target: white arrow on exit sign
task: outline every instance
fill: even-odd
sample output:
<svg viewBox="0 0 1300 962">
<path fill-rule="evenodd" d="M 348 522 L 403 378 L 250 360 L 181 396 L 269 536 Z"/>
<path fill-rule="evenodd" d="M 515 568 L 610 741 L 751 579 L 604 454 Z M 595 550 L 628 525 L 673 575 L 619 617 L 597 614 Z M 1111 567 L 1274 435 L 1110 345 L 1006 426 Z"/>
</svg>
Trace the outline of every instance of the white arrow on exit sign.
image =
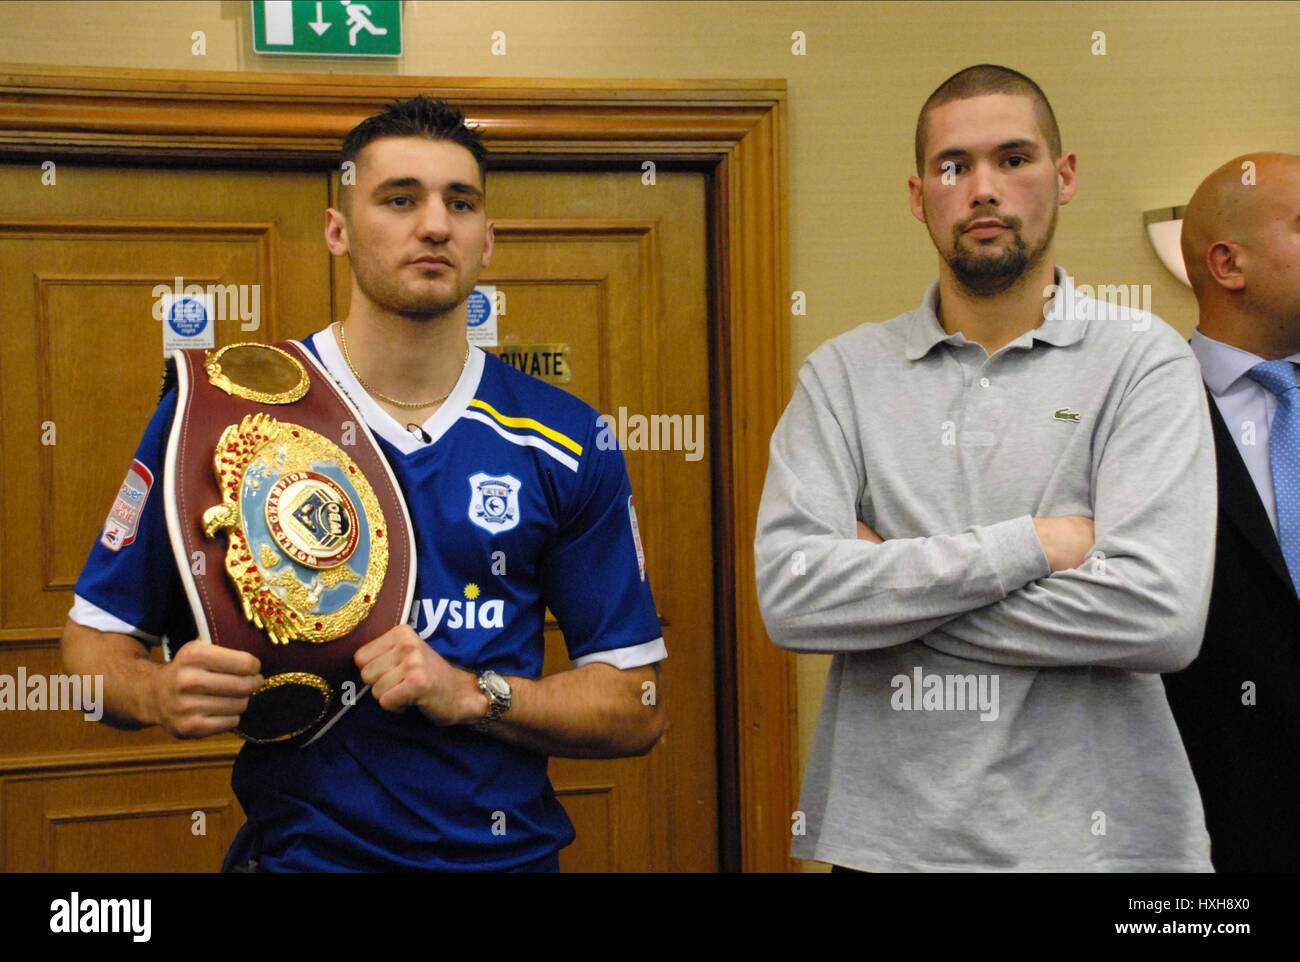
<svg viewBox="0 0 1300 962">
<path fill-rule="evenodd" d="M 323 20 L 322 4 L 321 0 L 317 0 L 316 5 L 316 21 L 308 24 L 318 36 L 323 35 L 333 24 Z"/>
</svg>

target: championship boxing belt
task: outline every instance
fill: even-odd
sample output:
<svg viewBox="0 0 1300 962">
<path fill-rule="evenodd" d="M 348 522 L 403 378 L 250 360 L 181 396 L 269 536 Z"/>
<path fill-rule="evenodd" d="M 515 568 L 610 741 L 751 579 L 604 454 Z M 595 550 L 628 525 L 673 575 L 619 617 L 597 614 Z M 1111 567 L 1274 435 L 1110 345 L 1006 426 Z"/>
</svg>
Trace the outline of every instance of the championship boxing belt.
<svg viewBox="0 0 1300 962">
<path fill-rule="evenodd" d="M 273 345 L 238 343 L 216 350 L 190 349 L 173 351 L 178 397 L 166 454 L 165 510 L 170 541 L 200 639 L 256 655 L 266 684 L 252 696 L 236 731 L 246 739 L 257 743 L 315 739 L 366 692 L 352 658 L 359 647 L 404 621 L 415 589 L 415 545 L 408 511 L 394 475 L 359 412 L 310 352 L 295 341 Z"/>
</svg>

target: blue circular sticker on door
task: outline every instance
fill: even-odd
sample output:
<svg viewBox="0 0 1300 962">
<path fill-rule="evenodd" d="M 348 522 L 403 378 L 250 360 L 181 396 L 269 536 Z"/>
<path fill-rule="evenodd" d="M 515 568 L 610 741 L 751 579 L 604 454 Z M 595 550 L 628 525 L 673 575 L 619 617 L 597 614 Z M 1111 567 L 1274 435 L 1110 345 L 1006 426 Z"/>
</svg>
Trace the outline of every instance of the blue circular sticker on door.
<svg viewBox="0 0 1300 962">
<path fill-rule="evenodd" d="M 491 305 L 488 296 L 475 288 L 470 294 L 467 300 L 467 310 L 468 326 L 472 328 L 481 326 L 488 320 L 491 314 Z"/>
<path fill-rule="evenodd" d="M 186 297 L 173 302 L 168 313 L 168 323 L 176 334 L 185 337 L 192 337 L 202 332 L 206 326 L 208 318 L 206 309 L 200 301 Z"/>
</svg>

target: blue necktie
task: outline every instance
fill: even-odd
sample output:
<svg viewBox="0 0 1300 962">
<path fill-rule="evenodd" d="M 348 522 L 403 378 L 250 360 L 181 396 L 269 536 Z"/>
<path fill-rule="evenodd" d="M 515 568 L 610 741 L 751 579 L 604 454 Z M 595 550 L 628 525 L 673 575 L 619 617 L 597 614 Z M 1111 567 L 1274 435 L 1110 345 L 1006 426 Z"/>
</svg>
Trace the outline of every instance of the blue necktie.
<svg viewBox="0 0 1300 962">
<path fill-rule="evenodd" d="M 1270 457 L 1281 548 L 1295 588 L 1300 595 L 1300 383 L 1296 381 L 1295 364 L 1286 360 L 1276 360 L 1257 364 L 1246 375 L 1277 396 L 1277 405 L 1270 430 Z"/>
</svg>

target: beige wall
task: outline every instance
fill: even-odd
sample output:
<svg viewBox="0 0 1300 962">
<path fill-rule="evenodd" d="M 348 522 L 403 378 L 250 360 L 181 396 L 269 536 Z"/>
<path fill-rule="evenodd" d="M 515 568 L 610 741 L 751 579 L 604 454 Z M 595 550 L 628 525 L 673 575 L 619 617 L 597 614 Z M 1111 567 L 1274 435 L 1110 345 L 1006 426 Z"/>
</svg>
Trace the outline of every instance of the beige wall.
<svg viewBox="0 0 1300 962">
<path fill-rule="evenodd" d="M 249 4 L 240 0 L 186 3 L 30 3 L 8 8 L 0 43 L 0 62 L 212 70 L 365 72 L 452 76 L 655 78 L 785 78 L 789 84 L 791 286 L 808 294 L 808 316 L 793 319 L 791 345 L 795 366 L 821 341 L 866 320 L 883 320 L 915 305 L 936 271 L 934 249 L 905 204 L 916 113 L 925 97 L 948 75 L 975 62 L 997 62 L 1025 72 L 1043 86 L 1058 116 L 1065 148 L 1079 154 L 1080 190 L 1058 222 L 1058 260 L 1082 283 L 1152 285 L 1153 310 L 1187 334 L 1195 323 L 1195 299 L 1163 269 L 1144 238 L 1142 210 L 1183 203 L 1210 168 L 1252 149 L 1300 153 L 1300 5 L 1293 3 L 978 3 L 944 4 L 822 3 L 451 3 L 411 0 L 406 3 L 407 54 L 402 62 L 324 67 L 309 59 L 256 57 L 251 51 Z M 799 659 L 801 756 L 807 758 L 827 665 L 825 657 Z M 491 55 L 489 37 L 498 29 L 506 34 L 506 57 Z M 791 33 L 806 33 L 807 55 L 791 55 Z M 1106 55 L 1092 55 L 1093 31 L 1105 31 Z M 206 34 L 206 55 L 193 56 L 191 33 Z"/>
</svg>

